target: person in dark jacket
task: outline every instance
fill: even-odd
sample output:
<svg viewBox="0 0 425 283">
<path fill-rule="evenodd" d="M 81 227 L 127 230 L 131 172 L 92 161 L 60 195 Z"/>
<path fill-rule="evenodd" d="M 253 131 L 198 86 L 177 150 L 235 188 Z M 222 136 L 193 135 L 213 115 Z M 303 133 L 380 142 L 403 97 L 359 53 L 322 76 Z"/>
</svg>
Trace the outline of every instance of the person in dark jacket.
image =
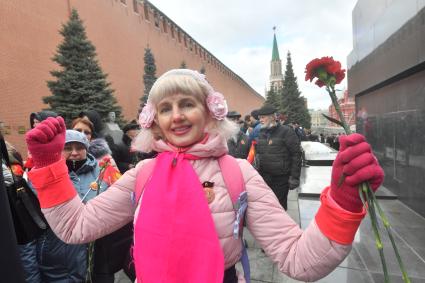
<svg viewBox="0 0 425 283">
<path fill-rule="evenodd" d="M 237 135 L 231 138 L 227 141 L 229 155 L 230 155 L 236 158 L 245 159 L 247 158 L 249 150 L 248 136 L 241 130 L 237 133 Z M 233 121 L 239 125 L 239 126 L 243 125 L 243 121 L 240 121 L 241 114 L 235 111 L 229 111 L 227 115 L 228 119 Z"/>
<path fill-rule="evenodd" d="M 256 140 L 258 137 L 259 133 L 261 129 L 261 125 L 259 121 L 258 120 L 258 116 L 257 111 L 259 110 L 253 110 L 251 113 L 251 122 L 250 127 L 248 130 L 249 134 L 248 135 L 248 141 L 251 146 L 252 141 Z"/>
<path fill-rule="evenodd" d="M 8 198 L 6 192 L 6 184 L 3 175 L 3 170 L 0 170 L 0 223 L 2 223 L 2 228 L 0 234 L 0 265 L 2 270 L 1 275 L 2 282 L 12 282 L 21 283 L 25 282 L 23 268 L 19 256 L 15 233 Z M 0 168 L 3 168 L 3 155 L 8 154 L 0 149 Z M 2 136 L 0 132 L 0 140 Z"/>
<path fill-rule="evenodd" d="M 32 130 L 36 125 L 42 121 L 43 121 L 49 117 L 56 117 L 58 116 L 56 112 L 52 111 L 45 110 L 43 111 L 30 113 L 30 126 Z"/>
<path fill-rule="evenodd" d="M 133 140 L 139 132 L 140 128 L 137 122 L 134 120 L 127 124 L 123 127 L 123 133 L 122 142 L 116 146 L 116 151 L 113 156 L 121 173 L 124 174 L 128 170 L 135 167 L 138 162 L 145 159 L 152 158 L 156 156 L 155 152 L 148 153 L 144 153 L 133 150 L 131 146 Z"/>
<path fill-rule="evenodd" d="M 122 142 L 117 145 L 117 149 L 115 155 L 114 153 L 114 158 L 121 173 L 124 174 L 128 170 L 135 167 L 136 164 L 140 161 L 140 157 L 137 152 L 132 150 L 131 147 L 132 140 L 136 137 L 140 129 L 140 128 L 136 121 L 133 121 L 123 127 L 123 133 Z"/>
<path fill-rule="evenodd" d="M 280 203 L 285 210 L 287 209 L 287 197 L 289 189 L 294 189 L 299 186 L 299 182 L 301 167 L 301 147 L 299 139 L 292 128 L 281 124 L 277 122 L 275 117 L 276 109 L 270 106 L 265 106 L 256 111 L 261 124 L 261 129 L 257 141 L 256 150 L 259 161 L 259 172 L 260 174 L 276 195 Z"/>
<path fill-rule="evenodd" d="M 87 110 L 79 113 L 79 118 L 84 118 L 84 117 L 88 118 L 93 125 L 94 130 L 92 134 L 92 139 L 102 138 L 106 140 L 111 151 L 114 153 L 116 149 L 116 145 L 112 136 L 107 133 L 105 124 L 104 123 L 100 115 L 97 111 L 93 110 Z"/>
<path fill-rule="evenodd" d="M 87 244 L 74 245 L 66 244 L 57 237 L 51 229 L 47 229 L 45 233 L 37 240 L 37 255 L 42 282 L 82 282 L 86 279 L 87 265 Z M 96 159 L 87 153 L 89 143 L 84 134 L 73 130 L 67 130 L 65 145 L 63 153 L 69 172 L 70 178 L 73 183 L 76 190 L 83 202 L 87 202 L 91 198 L 96 197 L 96 192 L 89 189 L 91 183 L 95 180 L 99 173 L 99 167 Z M 104 191 L 108 186 L 102 183 L 99 192 Z"/>
<path fill-rule="evenodd" d="M 97 111 L 93 110 L 91 110 L 81 111 L 78 117 L 80 118 L 84 118 L 85 117 L 90 120 L 90 121 L 93 125 L 93 129 L 92 138 L 104 138 L 104 124 L 100 115 Z"/>
</svg>

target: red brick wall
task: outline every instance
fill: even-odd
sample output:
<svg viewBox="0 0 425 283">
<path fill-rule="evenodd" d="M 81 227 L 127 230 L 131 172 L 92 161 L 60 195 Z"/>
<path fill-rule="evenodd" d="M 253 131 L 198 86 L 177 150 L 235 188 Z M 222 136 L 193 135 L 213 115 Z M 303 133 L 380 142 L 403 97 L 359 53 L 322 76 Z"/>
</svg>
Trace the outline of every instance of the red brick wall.
<svg viewBox="0 0 425 283">
<path fill-rule="evenodd" d="M 51 78 L 49 71 L 59 68 L 51 60 L 57 46 L 63 40 L 58 32 L 62 24 L 67 21 L 70 7 L 76 8 L 84 22 L 88 37 L 96 47 L 100 65 L 107 74 L 126 119 L 136 118 L 140 97 L 143 92 L 143 64 L 144 48 L 150 46 L 155 56 L 158 76 L 169 69 L 178 68 L 183 60 L 187 67 L 198 70 L 205 66 L 207 78 L 215 88 L 226 96 L 230 108 L 245 114 L 260 106 L 264 100 L 241 79 L 213 57 L 209 61 L 184 45 L 183 40 L 179 44 L 176 33 L 175 40 L 171 36 L 170 25 L 164 33 L 162 21 L 158 29 L 154 24 L 153 10 L 148 8 L 150 21 L 146 21 L 143 6 L 139 6 L 140 13 L 134 13 L 133 1 L 127 0 L 125 6 L 120 0 L 91 0 L 57 1 L 41 0 L 36 1 L 16 0 L 4 0 L 0 6 L 0 119 L 11 131 L 6 137 L 11 143 L 15 144 L 22 153 L 26 152 L 23 140 L 25 135 L 18 133 L 18 129 L 23 127 L 27 130 L 29 126 L 29 114 L 47 107 L 41 102 L 41 97 L 51 94 L 45 83 Z"/>
</svg>

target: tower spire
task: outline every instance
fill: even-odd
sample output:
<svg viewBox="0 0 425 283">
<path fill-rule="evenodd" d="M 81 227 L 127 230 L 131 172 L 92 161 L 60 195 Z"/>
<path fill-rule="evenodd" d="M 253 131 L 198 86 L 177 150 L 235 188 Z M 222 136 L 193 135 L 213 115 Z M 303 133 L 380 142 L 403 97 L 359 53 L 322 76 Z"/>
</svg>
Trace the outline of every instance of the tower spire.
<svg viewBox="0 0 425 283">
<path fill-rule="evenodd" d="M 272 61 L 276 61 L 280 60 L 278 47 L 276 37 L 276 26 L 274 26 L 273 29 L 274 33 L 273 44 L 272 57 Z"/>
<path fill-rule="evenodd" d="M 270 86 L 271 91 L 272 90 L 277 91 L 283 87 L 283 83 L 282 64 L 280 59 L 277 41 L 276 36 L 276 26 L 273 26 L 273 34 L 274 32 L 273 41 L 272 57 L 271 64 Z"/>
</svg>

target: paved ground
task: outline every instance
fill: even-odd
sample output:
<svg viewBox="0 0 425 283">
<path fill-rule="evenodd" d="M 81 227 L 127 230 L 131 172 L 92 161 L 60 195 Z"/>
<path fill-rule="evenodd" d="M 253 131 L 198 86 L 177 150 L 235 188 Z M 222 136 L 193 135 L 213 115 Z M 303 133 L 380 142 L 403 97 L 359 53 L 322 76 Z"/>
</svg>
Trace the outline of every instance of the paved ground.
<svg viewBox="0 0 425 283">
<path fill-rule="evenodd" d="M 386 189 L 382 189 L 384 197 L 379 201 L 393 228 L 394 236 L 412 283 L 425 283 L 425 219 L 393 197 L 385 197 L 388 193 Z M 371 228 L 368 216 L 362 223 L 356 235 L 352 250 L 348 257 L 328 276 L 318 281 L 322 283 L 334 282 L 343 283 L 378 283 L 383 282 L 382 269 Z M 313 168 L 309 168 L 309 174 L 304 174 L 299 198 L 297 191 L 291 191 L 289 196 L 288 211 L 292 218 L 304 229 L 311 222 L 320 204 L 318 196 L 323 186 L 318 181 L 314 189 L 308 179 L 312 177 L 316 178 Z M 247 231 L 245 235 L 248 245 L 248 249 L 251 267 L 252 283 L 280 283 L 299 282 L 279 273 L 277 269 L 255 243 Z M 391 278 L 391 282 L 402 282 L 400 272 L 388 238 L 385 234 L 383 237 L 384 249 Z M 118 273 L 115 282 L 126 283 L 130 282 L 123 274 Z M 303 194 L 302 185 L 309 183 L 308 194 Z M 323 176 L 321 167 L 319 174 Z"/>
</svg>

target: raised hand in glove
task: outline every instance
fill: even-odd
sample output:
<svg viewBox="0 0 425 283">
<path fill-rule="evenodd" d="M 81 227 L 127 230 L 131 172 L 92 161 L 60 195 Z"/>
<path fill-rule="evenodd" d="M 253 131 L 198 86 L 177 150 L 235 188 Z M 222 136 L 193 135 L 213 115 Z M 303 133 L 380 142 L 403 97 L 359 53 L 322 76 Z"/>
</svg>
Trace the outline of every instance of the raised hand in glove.
<svg viewBox="0 0 425 283">
<path fill-rule="evenodd" d="M 60 160 L 65 141 L 65 135 L 66 129 L 64 121 L 62 117 L 49 117 L 27 133 L 25 137 L 28 149 L 32 156 L 35 168 L 39 168 L 47 166 Z"/>
<path fill-rule="evenodd" d="M 360 212 L 363 205 L 359 195 L 359 185 L 363 182 L 369 182 L 371 189 L 375 192 L 383 181 L 384 173 L 377 160 L 371 151 L 371 147 L 365 140 L 364 136 L 357 134 L 352 134 L 347 136 L 339 136 L 340 148 L 337 156 L 333 163 L 332 172 L 331 189 L 330 193 L 332 198 L 344 209 L 354 212 Z M 345 176 L 343 182 L 339 184 L 342 174 Z"/>
</svg>

